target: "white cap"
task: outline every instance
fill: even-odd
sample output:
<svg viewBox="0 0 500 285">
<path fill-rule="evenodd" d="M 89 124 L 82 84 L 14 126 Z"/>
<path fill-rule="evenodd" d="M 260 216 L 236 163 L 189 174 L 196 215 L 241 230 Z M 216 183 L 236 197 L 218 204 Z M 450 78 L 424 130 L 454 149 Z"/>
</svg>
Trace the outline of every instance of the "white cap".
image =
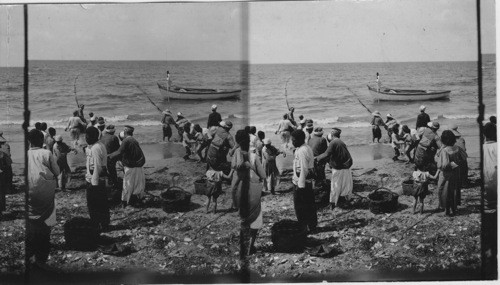
<svg viewBox="0 0 500 285">
<path fill-rule="evenodd" d="M 178 111 L 177 116 L 182 116 L 182 114 L 183 113 L 179 112 Z"/>
<path fill-rule="evenodd" d="M 215 104 L 213 104 L 211 108 L 213 110 L 217 109 L 217 105 Z"/>
<path fill-rule="evenodd" d="M 389 112 L 386 117 L 388 117 L 393 118 L 393 117 Z"/>
<path fill-rule="evenodd" d="M 420 111 L 425 111 L 426 110 L 426 106 L 422 105 L 420 107 Z"/>
</svg>

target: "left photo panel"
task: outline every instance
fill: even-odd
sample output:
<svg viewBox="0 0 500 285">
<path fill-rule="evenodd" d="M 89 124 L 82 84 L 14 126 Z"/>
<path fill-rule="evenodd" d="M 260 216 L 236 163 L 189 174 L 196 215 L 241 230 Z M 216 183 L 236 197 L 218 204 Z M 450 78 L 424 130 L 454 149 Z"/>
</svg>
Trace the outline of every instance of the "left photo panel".
<svg viewBox="0 0 500 285">
<path fill-rule="evenodd" d="M 0 6 L 0 234 L 0 274 L 15 282 L 26 278 L 32 283 L 55 280 L 79 282 L 89 281 L 185 283 L 189 281 L 238 283 L 245 265 L 239 254 L 239 217 L 234 210 L 231 189 L 230 153 L 236 131 L 247 126 L 248 92 L 247 8 L 245 3 L 171 3 L 141 4 L 39 4 L 27 6 L 27 15 L 22 5 Z M 29 124 L 23 131 L 25 84 L 28 88 Z M 26 72 L 24 40 L 28 40 L 27 72 Z M 27 19 L 27 38 L 23 28 Z"/>
</svg>

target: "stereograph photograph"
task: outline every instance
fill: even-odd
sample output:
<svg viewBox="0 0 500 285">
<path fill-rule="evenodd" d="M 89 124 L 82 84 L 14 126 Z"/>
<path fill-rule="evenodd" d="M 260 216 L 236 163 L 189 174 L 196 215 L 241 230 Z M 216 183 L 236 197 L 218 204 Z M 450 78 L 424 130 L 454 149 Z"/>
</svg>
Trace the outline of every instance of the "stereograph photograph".
<svg viewBox="0 0 500 285">
<path fill-rule="evenodd" d="M 493 281 L 498 279 L 497 248 L 496 1 L 452 0 L 341 0 L 327 1 L 190 2 L 186 1 L 106 3 L 89 2 L 45 3 L 8 1 L 0 7 L 0 284 L 71 284 L 346 282 L 428 281 Z"/>
</svg>

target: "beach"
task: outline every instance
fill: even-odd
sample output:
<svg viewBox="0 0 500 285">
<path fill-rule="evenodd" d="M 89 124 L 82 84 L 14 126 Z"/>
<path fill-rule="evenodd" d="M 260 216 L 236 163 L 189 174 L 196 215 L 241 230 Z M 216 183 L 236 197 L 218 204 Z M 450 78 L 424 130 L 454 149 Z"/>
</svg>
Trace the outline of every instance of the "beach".
<svg viewBox="0 0 500 285">
<path fill-rule="evenodd" d="M 397 212 L 385 214 L 370 213 L 367 194 L 382 186 L 402 195 L 401 183 L 414 171 L 412 165 L 393 161 L 390 146 L 385 144 L 348 147 L 354 158 L 352 169 L 354 185 L 351 207 L 332 209 L 318 205 L 319 232 L 309 235 L 305 251 L 295 253 L 280 253 L 273 249 L 270 229 L 275 222 L 286 218 L 295 219 L 289 169 L 293 155 L 289 151 L 286 158 L 279 157 L 278 164 L 283 173 L 276 195 L 267 195 L 262 198 L 264 225 L 256 241 L 257 253 L 249 259 L 249 272 L 253 282 L 267 282 L 281 280 L 310 281 L 327 279 L 349 281 L 386 280 L 392 276 L 410 280 L 419 280 L 430 277 L 452 280 L 479 278 L 480 258 L 479 167 L 477 158 L 469 158 L 469 186 L 462 190 L 463 199 L 457 216 L 449 218 L 432 211 L 438 206 L 435 185 L 430 185 L 432 194 L 426 198 L 424 214 L 412 214 L 413 197 L 401 195 Z M 82 153 L 68 157 L 73 170 L 67 192 L 56 192 L 57 223 L 51 234 L 52 248 L 48 264 L 60 270 L 64 279 L 79 282 L 99 277 L 117 282 L 133 280 L 137 282 L 164 282 L 173 278 L 184 284 L 188 280 L 226 280 L 230 282 L 241 282 L 242 263 L 239 259 L 239 213 L 227 212 L 231 204 L 230 185 L 223 185 L 224 194 L 219 197 L 218 213 L 204 213 L 208 197 L 194 194 L 194 181 L 204 175 L 205 164 L 182 159 L 184 152 L 181 143 L 142 144 L 147 161 L 144 167 L 146 176 L 146 203 L 143 207 L 111 208 L 111 231 L 102 234 L 107 240 L 130 246 L 135 250 L 125 257 L 103 254 L 100 250 L 90 252 L 70 250 L 65 247 L 63 228 L 64 223 L 77 216 L 88 217 L 85 198 L 84 157 Z M 3 247 L 1 251 L 17 258 L 0 257 L 0 262 L 14 281 L 22 269 L 22 249 L 24 242 L 13 242 L 23 233 L 23 181 L 21 160 L 16 160 L 14 166 L 16 192 L 7 196 L 7 214 L 0 234 L 7 240 L 2 246 L 13 244 L 9 250 Z M 158 196 L 172 185 L 170 173 L 179 173 L 181 178 L 178 186 L 192 194 L 189 212 L 167 213 L 163 211 Z M 338 252 L 329 258 L 314 257 L 313 250 L 317 245 L 323 245 Z M 32 278 L 54 281 L 53 276 L 38 272 L 32 272 Z M 80 280 L 79 273 L 85 273 L 87 277 Z"/>
</svg>

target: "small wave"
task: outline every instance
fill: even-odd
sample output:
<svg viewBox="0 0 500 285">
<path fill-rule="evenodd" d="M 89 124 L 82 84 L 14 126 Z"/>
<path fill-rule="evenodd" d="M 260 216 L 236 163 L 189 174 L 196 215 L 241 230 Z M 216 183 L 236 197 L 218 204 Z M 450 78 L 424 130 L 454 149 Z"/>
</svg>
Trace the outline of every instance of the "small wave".
<svg viewBox="0 0 500 285">
<path fill-rule="evenodd" d="M 463 79 L 455 81 L 438 84 L 437 86 L 441 87 L 444 86 L 474 86 L 478 84 L 478 79 L 476 78 L 470 78 L 468 79 Z"/>
<path fill-rule="evenodd" d="M 223 120 L 228 119 L 243 119 L 244 117 L 243 115 L 239 114 L 231 114 L 222 118 Z"/>
<path fill-rule="evenodd" d="M 129 82 L 116 82 L 115 85 L 124 86 L 133 86 L 137 85 L 137 84 Z"/>
<path fill-rule="evenodd" d="M 353 122 L 359 120 L 361 118 L 366 118 L 370 116 L 364 115 L 358 115 L 346 116 L 342 116 L 338 117 L 337 121 L 340 122 Z"/>
<path fill-rule="evenodd" d="M 0 87 L 0 91 L 22 91 L 24 89 L 24 85 L 22 84 L 18 84 L 20 85 L 12 85 L 4 86 Z"/>
<path fill-rule="evenodd" d="M 442 114 L 444 115 L 439 115 L 436 117 L 431 118 L 434 120 L 445 119 L 473 119 L 477 118 L 478 115 L 476 114 L 466 114 L 456 115 L 452 115 Z"/>
<path fill-rule="evenodd" d="M 135 127 L 136 126 L 153 126 L 162 125 L 161 121 L 157 120 L 145 120 L 143 121 L 136 121 L 133 123 Z"/>
<path fill-rule="evenodd" d="M 135 121 L 152 120 L 157 119 L 155 120 L 159 121 L 158 117 L 160 116 L 157 114 L 132 114 L 127 116 L 126 115 L 126 119 L 130 121 Z"/>
</svg>

